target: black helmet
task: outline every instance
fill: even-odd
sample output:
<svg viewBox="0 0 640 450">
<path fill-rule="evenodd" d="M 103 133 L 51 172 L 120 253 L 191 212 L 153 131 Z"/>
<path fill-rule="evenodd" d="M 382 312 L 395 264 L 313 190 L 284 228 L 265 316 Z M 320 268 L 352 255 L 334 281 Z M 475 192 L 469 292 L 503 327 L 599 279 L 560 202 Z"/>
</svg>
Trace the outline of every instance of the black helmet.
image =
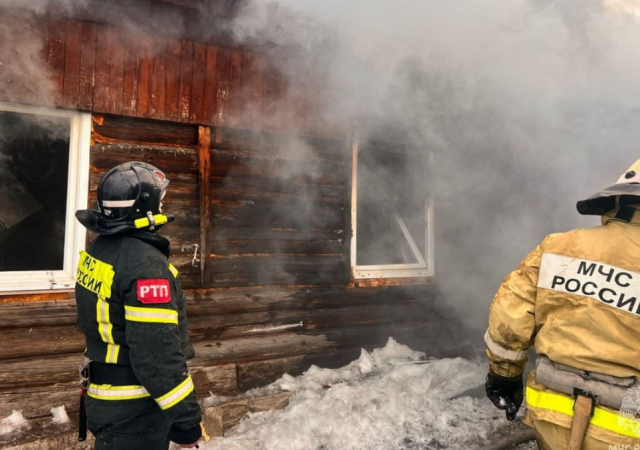
<svg viewBox="0 0 640 450">
<path fill-rule="evenodd" d="M 97 188 L 97 195 L 99 212 L 87 210 L 78 211 L 75 216 L 87 229 L 103 234 L 112 234 L 129 229 L 144 228 L 154 231 L 162 224 L 173 219 L 161 214 L 161 201 L 166 191 L 169 181 L 165 174 L 157 168 L 144 162 L 127 162 L 114 167 L 103 176 Z"/>
</svg>

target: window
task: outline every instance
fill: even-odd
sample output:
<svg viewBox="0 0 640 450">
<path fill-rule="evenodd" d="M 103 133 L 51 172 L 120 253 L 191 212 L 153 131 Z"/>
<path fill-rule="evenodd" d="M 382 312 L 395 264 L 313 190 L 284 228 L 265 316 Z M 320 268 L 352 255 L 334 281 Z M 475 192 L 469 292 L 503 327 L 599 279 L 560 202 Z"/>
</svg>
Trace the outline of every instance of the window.
<svg viewBox="0 0 640 450">
<path fill-rule="evenodd" d="M 90 114 L 50 109 L 34 108 L 0 103 L 0 286 L 0 291 L 12 291 L 66 289 L 73 288 L 78 255 L 85 245 L 85 230 L 76 220 L 74 214 L 77 209 L 86 208 L 88 196 L 89 154 L 91 121 Z"/>
<path fill-rule="evenodd" d="M 352 220 L 353 234 L 351 244 L 351 262 L 354 279 L 428 277 L 434 276 L 433 259 L 433 206 L 427 190 L 427 155 L 373 142 L 363 144 L 355 141 L 352 148 L 353 173 L 352 178 Z"/>
</svg>

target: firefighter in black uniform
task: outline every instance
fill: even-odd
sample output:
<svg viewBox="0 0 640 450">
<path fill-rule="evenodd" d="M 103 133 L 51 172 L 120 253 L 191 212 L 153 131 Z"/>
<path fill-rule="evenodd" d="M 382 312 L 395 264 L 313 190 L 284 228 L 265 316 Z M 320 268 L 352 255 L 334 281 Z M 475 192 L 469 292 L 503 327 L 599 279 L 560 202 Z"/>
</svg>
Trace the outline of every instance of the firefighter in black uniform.
<svg viewBox="0 0 640 450">
<path fill-rule="evenodd" d="M 176 270 L 168 261 L 169 241 L 154 233 L 159 227 L 173 218 L 161 213 L 162 200 L 169 182 L 164 173 L 153 166 L 140 162 L 130 162 L 116 166 L 103 176 L 97 190 L 99 211 L 77 210 L 76 217 L 87 229 L 100 235 L 81 254 L 77 272 L 76 295 L 79 328 L 85 335 L 89 377 L 84 398 L 88 428 L 96 437 L 96 450 L 167 450 L 171 440 L 184 448 L 194 447 L 201 436 L 201 413 L 195 397 L 194 386 L 185 362 L 195 354 L 188 340 L 185 301 Z"/>
</svg>

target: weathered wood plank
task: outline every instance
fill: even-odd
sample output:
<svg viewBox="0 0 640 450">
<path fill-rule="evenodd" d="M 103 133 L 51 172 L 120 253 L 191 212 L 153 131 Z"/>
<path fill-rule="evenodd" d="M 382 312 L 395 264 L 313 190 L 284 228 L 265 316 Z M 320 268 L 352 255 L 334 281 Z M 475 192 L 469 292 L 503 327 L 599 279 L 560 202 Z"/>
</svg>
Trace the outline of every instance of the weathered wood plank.
<svg viewBox="0 0 640 450">
<path fill-rule="evenodd" d="M 229 127 L 244 128 L 243 124 L 241 121 L 241 109 L 244 98 L 242 86 L 242 51 L 238 50 L 232 50 L 231 55 L 231 59 L 229 85 L 228 121 Z"/>
<path fill-rule="evenodd" d="M 181 40 L 180 71 L 180 79 L 179 96 L 180 94 L 178 117 L 182 122 L 188 122 L 190 118 L 192 91 L 192 84 L 194 57 L 193 50 L 193 42 L 186 40 Z"/>
<path fill-rule="evenodd" d="M 78 101 L 77 108 L 84 110 L 92 110 L 92 105 L 93 87 L 95 78 L 96 66 L 96 48 L 97 28 L 96 24 L 87 22 L 81 22 L 80 55 L 80 65 L 79 84 Z"/>
<path fill-rule="evenodd" d="M 111 41 L 112 28 L 106 25 L 97 25 L 97 32 L 96 57 L 96 71 L 95 84 L 93 92 L 93 110 L 96 112 L 108 112 L 108 100 L 109 78 L 110 63 Z"/>
<path fill-rule="evenodd" d="M 71 108 L 77 108 L 79 101 L 80 73 L 80 53 L 81 49 L 80 44 L 82 29 L 81 22 L 74 20 L 66 20 L 66 31 L 64 71 L 63 94 L 62 102 L 64 106 Z"/>
<path fill-rule="evenodd" d="M 204 116 L 204 110 L 205 78 L 206 62 L 207 54 L 205 45 L 200 43 L 194 43 L 194 60 L 192 78 L 192 96 L 190 117 L 191 123 L 205 123 L 207 122 Z"/>
<path fill-rule="evenodd" d="M 140 55 L 138 70 L 138 87 L 137 92 L 136 115 L 140 117 L 149 117 L 151 90 L 151 80 L 153 72 L 153 45 L 152 36 L 146 35 L 139 35 Z"/>
<path fill-rule="evenodd" d="M 124 67 L 122 113 L 126 115 L 135 115 L 137 110 L 139 74 L 139 65 L 141 56 L 140 37 L 137 33 L 133 32 L 125 33 L 126 58 L 125 56 Z M 105 117 L 105 121 L 109 120 Z"/>
<path fill-rule="evenodd" d="M 168 42 L 168 48 L 166 56 L 166 95 L 165 118 L 172 121 L 176 121 L 179 115 L 180 91 L 180 65 L 181 43 L 178 39 L 173 39 Z"/>
<path fill-rule="evenodd" d="M 229 106 L 230 88 L 231 66 L 231 51 L 224 48 L 219 48 L 217 52 L 216 79 L 216 118 L 215 123 L 217 127 L 227 126 L 229 123 Z"/>
<path fill-rule="evenodd" d="M 149 116 L 160 119 L 166 119 L 167 117 L 165 112 L 166 104 L 166 59 L 168 51 L 168 41 L 162 37 L 154 36 L 153 48 L 152 69 L 150 83 L 150 91 Z"/>
<path fill-rule="evenodd" d="M 108 112 L 114 114 L 121 114 L 123 109 L 124 83 L 124 79 L 126 50 L 126 39 L 123 35 L 123 32 L 119 30 L 113 30 L 111 36 L 111 51 L 109 59 L 109 84 L 107 100 L 108 104 Z"/>
<path fill-rule="evenodd" d="M 211 45 L 206 45 L 206 57 L 205 80 L 203 99 L 203 122 L 211 125 L 215 124 L 216 104 L 216 93 L 217 59 L 217 55 L 218 47 Z"/>
<path fill-rule="evenodd" d="M 60 17 L 50 16 L 47 28 L 48 34 L 47 61 L 51 70 L 51 87 L 53 94 L 53 101 L 56 106 L 62 104 L 64 88 L 66 27 L 66 21 Z"/>
<path fill-rule="evenodd" d="M 262 130 L 271 132 L 277 130 L 277 116 L 278 112 L 276 94 L 277 96 L 277 88 L 276 86 L 278 74 L 273 65 L 266 63 L 264 69 L 263 74 L 262 89 L 263 93 L 262 100 Z"/>
</svg>

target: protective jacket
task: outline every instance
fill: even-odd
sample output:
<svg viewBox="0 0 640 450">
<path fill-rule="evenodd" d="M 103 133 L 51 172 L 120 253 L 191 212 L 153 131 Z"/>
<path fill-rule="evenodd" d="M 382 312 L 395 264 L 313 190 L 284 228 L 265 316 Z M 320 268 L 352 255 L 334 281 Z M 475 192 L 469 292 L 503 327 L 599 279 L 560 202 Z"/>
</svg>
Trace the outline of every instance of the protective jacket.
<svg viewBox="0 0 640 450">
<path fill-rule="evenodd" d="M 138 230 L 111 235 L 98 236 L 81 255 L 77 273 L 76 294 L 79 327 L 86 337 L 86 355 L 103 374 L 133 372 L 135 378 L 121 386 L 92 378 L 87 394 L 94 399 L 124 403 L 129 400 L 153 398 L 168 422 L 177 433 L 199 426 L 201 419 L 200 410 L 195 398 L 194 386 L 186 365 L 186 359 L 193 358 L 194 352 L 188 340 L 184 296 L 179 283 L 177 270 L 168 262 L 169 241 L 152 233 Z"/>
<path fill-rule="evenodd" d="M 524 373 L 527 349 L 534 344 L 537 353 L 548 357 L 551 361 L 583 371 L 623 378 L 630 377 L 640 378 L 640 262 L 640 213 L 637 209 L 628 222 L 616 219 L 617 209 L 602 216 L 602 226 L 550 235 L 520 263 L 519 267 L 505 278 L 491 305 L 488 328 L 485 338 L 490 367 L 498 375 L 511 377 Z M 551 390 L 535 381 L 535 374 L 530 374 L 526 396 L 530 417 L 566 427 L 571 425 L 573 398 Z M 617 410 L 598 406 L 586 435 L 602 441 L 618 444 L 640 444 L 640 424 L 626 420 Z"/>
</svg>

